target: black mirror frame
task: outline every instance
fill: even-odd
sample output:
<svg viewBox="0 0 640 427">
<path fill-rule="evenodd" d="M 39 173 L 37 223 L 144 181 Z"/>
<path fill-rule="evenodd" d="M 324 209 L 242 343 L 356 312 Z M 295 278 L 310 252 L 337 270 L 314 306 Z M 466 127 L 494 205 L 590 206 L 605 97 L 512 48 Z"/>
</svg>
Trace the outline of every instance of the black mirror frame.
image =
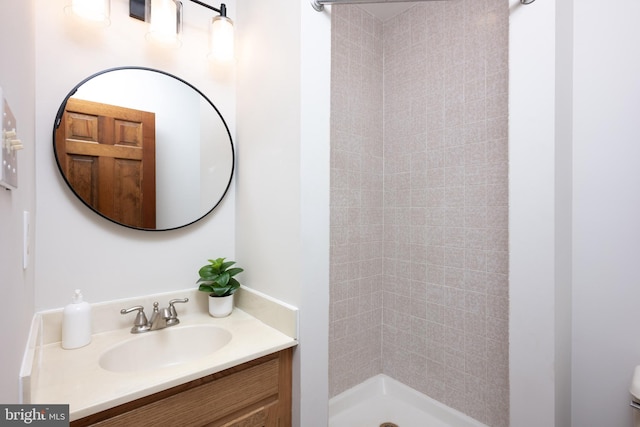
<svg viewBox="0 0 640 427">
<path fill-rule="evenodd" d="M 64 99 L 57 112 L 55 118 L 52 135 L 54 156 L 60 173 L 68 187 L 79 200 L 92 211 L 111 222 L 127 228 L 143 231 L 169 231 L 184 228 L 201 220 L 210 214 L 222 201 L 226 195 L 230 187 L 233 178 L 235 167 L 235 149 L 232 137 L 226 121 L 218 109 L 204 93 L 188 82 L 176 76 L 166 72 L 152 68 L 137 66 L 123 66 L 106 69 L 93 74 L 79 82 L 68 94 Z M 136 227 L 118 222 L 106 216 L 91 206 L 76 192 L 63 172 L 56 148 L 56 131 L 59 127 L 68 101 L 77 91 L 83 84 L 96 77 L 106 73 L 120 70 L 137 70 L 155 72 L 169 77 L 175 79 L 189 87 L 202 96 L 218 115 L 224 126 L 230 143 L 232 164 L 227 184 L 219 199 L 215 202 L 212 208 L 201 216 L 190 222 L 176 227 L 157 229 Z"/>
</svg>

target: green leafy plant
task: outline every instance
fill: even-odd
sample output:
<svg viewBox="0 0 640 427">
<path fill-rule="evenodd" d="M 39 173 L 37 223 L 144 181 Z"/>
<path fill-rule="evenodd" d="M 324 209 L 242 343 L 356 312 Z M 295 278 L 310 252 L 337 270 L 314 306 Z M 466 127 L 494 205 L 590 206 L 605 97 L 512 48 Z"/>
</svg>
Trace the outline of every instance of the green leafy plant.
<svg viewBox="0 0 640 427">
<path fill-rule="evenodd" d="M 199 273 L 200 278 L 196 282 L 199 286 L 199 291 L 207 292 L 212 296 L 219 297 L 228 296 L 234 294 L 241 285 L 233 276 L 234 276 L 244 271 L 241 267 L 229 268 L 235 264 L 235 261 L 225 261 L 225 258 L 218 258 L 214 260 L 210 259 L 208 264 L 200 268 Z"/>
</svg>

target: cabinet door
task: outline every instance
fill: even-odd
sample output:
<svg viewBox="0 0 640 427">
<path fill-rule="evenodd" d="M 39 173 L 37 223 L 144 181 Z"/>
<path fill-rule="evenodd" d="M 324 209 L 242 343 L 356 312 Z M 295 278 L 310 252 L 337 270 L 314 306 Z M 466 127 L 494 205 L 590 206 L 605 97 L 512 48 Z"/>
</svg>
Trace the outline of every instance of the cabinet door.
<svg viewBox="0 0 640 427">
<path fill-rule="evenodd" d="M 72 422 L 71 427 L 95 426 L 106 427 L 135 426 L 140 427 L 164 425 L 169 426 L 194 427 L 199 426 L 224 427 L 291 427 L 291 371 L 292 349 L 287 349 L 201 379 L 104 411 Z"/>
<path fill-rule="evenodd" d="M 264 407 L 264 402 L 272 402 L 277 399 L 278 391 L 278 359 L 272 359 L 224 377 L 167 397 L 96 424 L 101 427 L 114 426 L 149 426 L 160 425 L 190 427 L 209 425 L 223 425 L 225 418 L 231 418 L 255 407 Z"/>
</svg>

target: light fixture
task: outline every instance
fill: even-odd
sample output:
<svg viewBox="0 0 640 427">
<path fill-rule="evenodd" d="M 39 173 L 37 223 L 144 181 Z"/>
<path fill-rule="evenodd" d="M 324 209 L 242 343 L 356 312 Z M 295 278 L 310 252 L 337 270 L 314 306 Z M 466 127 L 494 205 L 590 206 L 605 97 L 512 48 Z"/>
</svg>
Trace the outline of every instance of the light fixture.
<svg viewBox="0 0 640 427">
<path fill-rule="evenodd" d="M 209 50 L 209 57 L 212 59 L 222 61 L 231 61 L 234 57 L 234 34 L 233 21 L 226 16 L 226 9 L 222 3 L 221 8 L 221 14 L 212 18 L 210 29 Z"/>
<path fill-rule="evenodd" d="M 130 17 L 151 23 L 147 37 L 172 45 L 180 45 L 180 34 L 182 30 L 182 3 L 177 0 L 130 0 Z M 227 17 L 227 9 L 224 3 L 217 8 L 197 0 L 189 0 L 219 14 L 212 18 L 209 33 L 209 57 L 214 60 L 229 61 L 233 59 L 234 53 L 234 44 L 233 21 Z"/>
<path fill-rule="evenodd" d="M 175 0 L 150 0 L 149 19 L 149 31 L 146 38 L 152 39 L 161 43 L 178 47 L 181 43 L 179 37 L 181 32 L 182 20 L 182 2 Z"/>
<path fill-rule="evenodd" d="M 110 0 L 72 0 L 70 4 L 65 7 L 65 12 L 70 12 L 78 16 L 91 21 L 100 22 L 106 25 L 110 23 Z"/>
</svg>

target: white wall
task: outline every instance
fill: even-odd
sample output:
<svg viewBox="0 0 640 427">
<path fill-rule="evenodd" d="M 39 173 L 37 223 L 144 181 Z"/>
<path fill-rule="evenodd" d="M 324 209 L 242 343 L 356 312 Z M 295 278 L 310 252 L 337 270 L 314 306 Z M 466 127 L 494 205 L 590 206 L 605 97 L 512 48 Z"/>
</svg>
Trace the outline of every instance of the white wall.
<svg viewBox="0 0 640 427">
<path fill-rule="evenodd" d="M 636 22 L 640 7 L 635 1 L 627 0 L 613 5 L 605 1 L 589 0 L 578 2 L 537 2 L 525 7 L 512 0 L 510 64 L 511 68 L 510 144 L 511 154 L 511 424 L 515 426 L 632 426 L 632 414 L 628 390 L 634 366 L 640 363 L 640 340 L 634 340 L 640 297 L 637 275 L 637 255 L 640 251 L 640 196 L 634 187 L 640 180 L 640 126 L 636 117 L 640 108 L 640 61 L 634 53 L 640 32 Z"/>
<path fill-rule="evenodd" d="M 208 13 L 201 7 L 190 2 L 184 4 L 184 27 L 182 48 L 178 49 L 160 48 L 145 40 L 146 24 L 128 17 L 128 1 L 117 0 L 111 1 L 111 25 L 107 27 L 93 27 L 63 13 L 65 0 L 40 2 L 36 11 L 36 137 L 39 145 L 36 154 L 37 170 L 38 236 L 35 304 L 37 310 L 59 307 L 67 303 L 74 288 L 81 288 L 88 301 L 95 302 L 193 287 L 197 276 L 197 270 L 209 258 L 223 256 L 231 258 L 235 256 L 234 230 L 235 218 L 234 193 L 232 189 L 220 206 L 209 216 L 188 228 L 166 232 L 142 232 L 115 225 L 91 212 L 73 195 L 59 175 L 54 159 L 51 140 L 53 121 L 57 109 L 69 90 L 81 80 L 102 69 L 127 65 L 139 65 L 160 69 L 188 81 L 208 96 L 221 112 L 232 130 L 235 126 L 235 82 L 230 71 L 212 67 L 206 58 Z M 228 4 L 229 16 L 235 16 L 235 4 L 231 0 Z"/>
<path fill-rule="evenodd" d="M 633 0 L 610 2 L 602 0 L 575 1 L 574 146 L 573 273 L 573 426 L 630 426 L 632 418 L 628 391 L 634 367 L 640 363 L 640 339 L 636 328 L 640 319 L 640 278 L 638 272 L 638 259 L 640 252 L 640 123 L 640 58 L 638 54 L 640 3 Z"/>
<path fill-rule="evenodd" d="M 301 22 L 301 83 L 300 184 L 301 244 L 300 309 L 301 354 L 296 364 L 301 373 L 299 394 L 295 392 L 294 397 L 299 399 L 300 411 L 299 426 L 327 426 L 329 393 L 328 378 L 329 278 L 329 247 L 330 131 L 330 49 L 331 45 L 330 12 L 319 13 L 302 1 Z"/>
<path fill-rule="evenodd" d="M 315 12 L 307 2 L 246 0 L 238 3 L 238 115 L 237 228 L 236 232 L 238 261 L 252 267 L 245 277 L 248 285 L 300 308 L 300 344 L 295 353 L 294 364 L 294 426 L 321 426 L 327 424 L 328 396 L 327 361 L 328 347 L 329 199 L 329 127 L 330 21 L 328 15 Z"/>
<path fill-rule="evenodd" d="M 555 237 L 556 241 L 555 254 L 555 383 L 555 426 L 571 426 L 571 378 L 572 302 L 572 222 L 573 162 L 572 158 L 573 126 L 573 0 L 556 1 L 556 50 L 555 54 L 556 70 L 556 80 L 555 91 L 556 95 L 555 160 Z"/>
<path fill-rule="evenodd" d="M 30 244 L 31 250 L 28 269 L 22 270 L 22 234 L 23 212 L 29 210 L 33 222 L 36 214 L 35 193 L 35 152 L 37 147 L 34 135 L 35 103 L 34 76 L 34 18 L 32 12 L 35 2 L 31 0 L 16 2 L 1 0 L 0 7 L 3 18 L 0 27 L 0 73 L 0 85 L 16 119 L 18 136 L 23 141 L 24 149 L 18 153 L 18 189 L 9 191 L 0 186 L 0 285 L 3 301 L 0 313 L 2 352 L 0 368 L 0 403 L 19 403 L 18 374 L 33 312 L 35 236 L 32 228 Z"/>
<path fill-rule="evenodd" d="M 509 144 L 510 258 L 510 397 L 511 426 L 522 427 L 554 426 L 555 412 L 555 233 L 554 227 L 555 207 L 554 171 L 555 167 L 555 1 L 539 1 L 527 6 L 522 6 L 518 0 L 510 0 L 510 43 Z"/>
<path fill-rule="evenodd" d="M 281 0 L 275 2 L 243 1 L 238 6 L 239 19 L 236 25 L 238 32 L 238 111 L 237 144 L 238 165 L 237 176 L 237 237 L 239 262 L 252 265 L 251 271 L 243 273 L 251 285 L 272 296 L 295 305 L 299 303 L 300 251 L 300 106 L 300 4 Z M 275 21 L 264 18 L 276 10 L 278 15 Z"/>
</svg>

